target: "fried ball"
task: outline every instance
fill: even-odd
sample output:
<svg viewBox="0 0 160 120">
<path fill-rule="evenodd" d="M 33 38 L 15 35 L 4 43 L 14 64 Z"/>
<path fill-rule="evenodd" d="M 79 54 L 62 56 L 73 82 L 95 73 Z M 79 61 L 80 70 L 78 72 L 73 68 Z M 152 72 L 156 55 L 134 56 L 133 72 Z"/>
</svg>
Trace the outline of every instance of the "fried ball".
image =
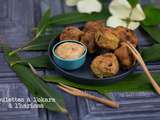
<svg viewBox="0 0 160 120">
<path fill-rule="evenodd" d="M 85 24 L 83 31 L 86 32 L 82 35 L 81 40 L 81 42 L 85 44 L 87 47 L 89 53 L 93 53 L 97 50 L 97 46 L 95 42 L 95 36 L 96 30 L 97 32 L 100 28 L 105 27 L 104 21 L 100 20 L 96 20 L 98 21 L 90 21 Z"/>
<path fill-rule="evenodd" d="M 136 35 L 133 30 L 131 30 L 125 27 L 119 26 L 120 27 L 115 27 L 117 28 L 113 29 L 114 34 L 120 39 L 120 42 L 130 41 L 131 43 L 132 44 L 136 47 L 138 43 L 138 39 Z"/>
<path fill-rule="evenodd" d="M 102 20 L 99 20 L 95 21 L 90 21 L 86 23 L 83 30 L 84 32 L 88 31 L 92 31 L 95 32 L 101 28 L 105 27 L 105 22 Z"/>
<path fill-rule="evenodd" d="M 117 49 L 116 49 L 114 53 L 117 57 L 121 66 L 121 68 L 126 69 L 128 69 L 132 67 L 135 62 L 135 58 L 133 54 L 131 52 L 128 47 L 123 44 L 121 44 L 121 46 Z"/>
<path fill-rule="evenodd" d="M 87 47 L 89 53 L 94 53 L 96 51 L 97 47 L 96 43 L 95 42 L 95 32 L 89 31 L 88 31 L 84 33 L 81 38 L 81 42 L 85 44 Z"/>
<path fill-rule="evenodd" d="M 70 27 L 66 27 L 62 33 L 60 34 L 60 38 L 61 42 L 63 40 L 80 40 L 81 36 L 82 34 L 83 36 L 83 32 L 79 29 L 77 27 L 71 26 Z"/>
<path fill-rule="evenodd" d="M 100 55 L 95 58 L 92 62 L 91 65 L 91 69 L 92 71 L 97 77 L 102 78 L 112 76 L 117 74 L 119 70 L 119 64 L 116 56 L 112 53 L 105 53 L 107 54 Z"/>
<path fill-rule="evenodd" d="M 114 50 L 119 46 L 119 41 L 120 41 L 118 37 L 114 34 L 113 35 L 112 29 L 105 27 L 107 28 L 103 28 L 96 32 L 95 35 L 95 41 L 97 45 L 101 48 L 109 49 Z"/>
</svg>

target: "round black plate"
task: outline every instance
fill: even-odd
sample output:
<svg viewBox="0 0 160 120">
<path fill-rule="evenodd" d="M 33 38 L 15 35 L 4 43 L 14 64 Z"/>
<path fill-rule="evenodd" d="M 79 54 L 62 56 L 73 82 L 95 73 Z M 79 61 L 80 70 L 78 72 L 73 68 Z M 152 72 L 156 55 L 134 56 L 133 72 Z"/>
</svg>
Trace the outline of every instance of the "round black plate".
<svg viewBox="0 0 160 120">
<path fill-rule="evenodd" d="M 114 76 L 110 77 L 102 78 L 98 78 L 91 72 L 90 67 L 91 61 L 92 63 L 93 58 L 95 58 L 96 54 L 90 55 L 92 54 L 87 54 L 86 60 L 84 65 L 78 69 L 74 70 L 65 70 L 61 68 L 54 62 L 52 52 L 53 46 L 60 40 L 56 39 L 52 41 L 51 42 L 49 46 L 48 51 L 49 57 L 55 69 L 56 70 L 63 76 L 70 79 L 71 81 L 76 82 L 83 84 L 94 84 L 98 85 L 96 84 L 102 85 L 115 82 L 120 80 L 124 78 L 130 73 L 134 70 L 135 66 L 134 65 L 131 69 L 127 70 L 120 70 L 118 74 Z"/>
</svg>

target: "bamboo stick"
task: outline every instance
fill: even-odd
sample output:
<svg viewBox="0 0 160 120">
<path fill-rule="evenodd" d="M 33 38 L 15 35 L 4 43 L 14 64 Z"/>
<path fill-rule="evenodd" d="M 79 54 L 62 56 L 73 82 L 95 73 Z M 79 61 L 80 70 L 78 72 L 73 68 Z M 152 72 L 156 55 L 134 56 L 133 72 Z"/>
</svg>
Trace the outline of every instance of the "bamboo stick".
<svg viewBox="0 0 160 120">
<path fill-rule="evenodd" d="M 143 69 L 147 76 L 150 82 L 158 94 L 160 95 L 160 87 L 159 86 L 152 76 L 147 67 L 145 64 L 144 60 L 143 59 L 140 54 L 133 45 L 129 42 L 124 42 L 126 43 L 122 43 L 125 45 L 129 48 L 139 63 Z"/>
</svg>

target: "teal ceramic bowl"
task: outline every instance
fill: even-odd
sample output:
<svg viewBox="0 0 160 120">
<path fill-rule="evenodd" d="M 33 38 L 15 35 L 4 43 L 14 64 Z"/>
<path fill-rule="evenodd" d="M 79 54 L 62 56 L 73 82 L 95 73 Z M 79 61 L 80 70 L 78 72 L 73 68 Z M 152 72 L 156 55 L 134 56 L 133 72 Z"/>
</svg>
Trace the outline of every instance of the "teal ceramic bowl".
<svg viewBox="0 0 160 120">
<path fill-rule="evenodd" d="M 82 43 L 78 41 L 74 40 L 66 40 L 64 41 L 58 42 L 58 43 L 54 45 L 52 50 L 54 62 L 60 67 L 66 70 L 74 70 L 80 68 L 85 62 L 86 58 L 87 50 L 86 46 Z M 84 47 L 84 51 L 83 55 L 76 59 L 64 59 L 60 57 L 55 53 L 55 49 L 61 44 L 65 43 L 66 42 L 70 42 L 79 44 L 83 46 Z"/>
</svg>

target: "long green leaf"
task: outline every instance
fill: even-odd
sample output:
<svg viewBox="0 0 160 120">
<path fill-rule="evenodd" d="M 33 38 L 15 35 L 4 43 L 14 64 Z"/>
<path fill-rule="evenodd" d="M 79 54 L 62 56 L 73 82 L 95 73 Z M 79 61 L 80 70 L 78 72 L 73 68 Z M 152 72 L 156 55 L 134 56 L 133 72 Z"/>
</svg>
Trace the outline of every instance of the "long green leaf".
<svg viewBox="0 0 160 120">
<path fill-rule="evenodd" d="M 51 40 L 53 40 L 62 32 L 59 30 L 57 31 L 53 31 L 53 33 L 48 35 L 41 36 L 37 39 L 28 43 L 29 44 L 25 45 L 23 49 L 26 50 L 47 50 L 48 48 L 48 46 Z"/>
<path fill-rule="evenodd" d="M 145 7 L 144 5 L 144 12 L 146 16 L 146 18 L 142 23 L 145 25 L 156 25 L 160 24 L 160 8 L 156 8 L 156 7 L 150 5 L 146 5 Z"/>
<path fill-rule="evenodd" d="M 23 83 L 27 86 L 28 90 L 32 93 L 32 95 L 36 97 L 51 98 L 55 99 L 55 102 L 42 102 L 42 103 L 46 109 L 54 111 L 59 112 L 64 112 L 66 113 L 67 111 L 64 106 L 64 104 L 63 97 L 61 95 L 54 91 L 44 82 L 37 76 L 31 71 L 31 69 L 24 65 L 20 64 L 16 64 L 12 66 L 9 66 L 15 71 L 17 75 Z M 8 55 L 11 50 L 7 45 L 3 45 L 3 47 L 5 58 L 9 65 L 13 62 L 15 61 L 19 61 L 22 59 L 16 54 L 15 54 L 11 56 Z"/>
<path fill-rule="evenodd" d="M 50 8 L 47 10 L 46 11 L 43 16 L 42 16 L 40 21 L 37 27 L 38 31 L 40 31 L 43 27 L 45 25 L 49 22 L 51 15 L 51 9 Z"/>
<path fill-rule="evenodd" d="M 46 10 L 39 23 L 36 29 L 36 34 L 33 39 L 34 40 L 38 39 L 42 34 L 45 34 L 46 29 L 50 18 L 51 16 L 51 9 L 49 8 L 50 9 Z"/>
<path fill-rule="evenodd" d="M 160 44 L 156 44 L 150 47 L 144 48 L 143 48 L 142 52 L 142 56 L 145 61 L 148 62 L 156 61 L 160 61 L 160 53 L 159 55 L 160 49 Z"/>
<path fill-rule="evenodd" d="M 23 59 L 19 61 L 15 61 L 10 64 L 13 65 L 20 63 L 19 64 L 27 65 L 28 67 L 28 63 L 32 64 L 33 67 L 42 69 L 46 68 L 47 69 L 53 69 L 53 66 L 49 59 L 48 55 L 43 55 L 39 56 L 28 58 Z"/>
<path fill-rule="evenodd" d="M 99 92 L 103 94 L 103 93 L 105 94 L 111 92 L 132 92 L 149 91 L 154 91 L 154 89 L 153 89 L 151 84 L 149 83 L 148 79 L 145 74 L 141 73 L 133 73 L 135 74 L 131 74 L 123 80 L 113 84 L 105 85 L 99 86 L 101 85 L 85 85 L 73 82 L 69 80 L 62 77 L 52 76 L 48 75 L 50 76 L 44 76 L 43 79 L 48 82 L 59 83 L 61 83 L 78 88 L 88 90 L 94 90 Z M 154 74 L 154 78 L 156 79 L 159 84 L 160 82 L 160 74 L 158 73 L 159 74 Z"/>
<path fill-rule="evenodd" d="M 160 43 L 160 28 L 156 26 L 146 26 L 142 25 L 142 28 L 152 37 L 155 42 Z"/>
<path fill-rule="evenodd" d="M 16 53 L 20 51 L 25 51 L 23 50 L 28 51 L 28 50 L 31 51 L 46 51 L 48 48 L 48 46 L 51 40 L 53 40 L 59 35 L 61 31 L 53 31 L 53 33 L 48 35 L 41 36 L 35 40 L 33 40 L 26 44 L 26 45 L 15 50 L 10 53 L 8 54 L 10 55 L 14 55 L 12 54 Z"/>
<path fill-rule="evenodd" d="M 61 25 L 66 25 L 76 23 L 89 21 L 94 20 L 100 20 L 105 19 L 110 15 L 108 11 L 102 11 L 101 13 L 97 13 L 87 14 L 75 12 L 71 13 L 67 13 L 55 16 L 51 18 L 50 19 L 50 23 L 48 24 Z"/>
</svg>

